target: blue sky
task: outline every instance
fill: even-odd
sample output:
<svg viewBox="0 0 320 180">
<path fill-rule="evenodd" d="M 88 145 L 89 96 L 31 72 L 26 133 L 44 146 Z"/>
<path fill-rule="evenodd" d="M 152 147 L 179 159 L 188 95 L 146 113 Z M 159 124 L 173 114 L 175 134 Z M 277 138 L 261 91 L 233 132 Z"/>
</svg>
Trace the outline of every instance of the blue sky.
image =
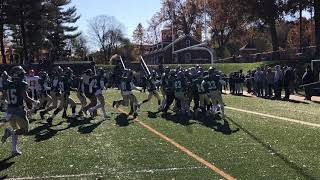
<svg viewBox="0 0 320 180">
<path fill-rule="evenodd" d="M 133 31 L 139 22 L 143 23 L 144 27 L 146 27 L 148 23 L 146 22 L 151 18 L 153 14 L 160 10 L 160 0 L 72 0 L 72 5 L 75 5 L 77 8 L 77 12 L 81 17 L 77 24 L 79 26 L 79 30 L 86 34 L 88 25 L 88 20 L 96 16 L 103 15 L 113 16 L 117 18 L 126 28 L 126 33 L 125 31 L 127 37 L 131 38 Z"/>
</svg>

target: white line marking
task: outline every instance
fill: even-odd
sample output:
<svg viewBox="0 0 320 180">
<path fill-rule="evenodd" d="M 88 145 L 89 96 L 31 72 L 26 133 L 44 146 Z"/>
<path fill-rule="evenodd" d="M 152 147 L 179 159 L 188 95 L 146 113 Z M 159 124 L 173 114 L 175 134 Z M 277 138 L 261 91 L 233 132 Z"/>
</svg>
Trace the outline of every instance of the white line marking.
<svg viewBox="0 0 320 180">
<path fill-rule="evenodd" d="M 158 172 L 175 171 L 188 170 L 203 169 L 207 169 L 207 167 L 203 166 L 201 167 L 193 167 L 175 168 L 171 168 L 157 169 L 153 169 L 135 170 L 131 170 L 119 172 L 119 171 L 113 169 L 109 172 L 103 173 L 90 173 L 84 174 L 58 175 L 52 176 L 34 177 L 20 177 L 10 178 L 7 180 L 27 180 L 46 179 L 50 179 L 69 178 L 85 177 L 96 176 L 103 176 L 109 173 L 110 174 L 124 174 L 143 173 L 151 173 Z"/>
<path fill-rule="evenodd" d="M 245 113 L 257 115 L 270 118 L 277 119 L 289 122 L 305 125 L 313 127 L 317 127 L 320 128 L 320 124 L 311 123 L 302 121 L 289 118 L 281 117 L 267 114 L 251 111 L 241 109 L 230 107 L 224 107 L 227 109 Z"/>
</svg>

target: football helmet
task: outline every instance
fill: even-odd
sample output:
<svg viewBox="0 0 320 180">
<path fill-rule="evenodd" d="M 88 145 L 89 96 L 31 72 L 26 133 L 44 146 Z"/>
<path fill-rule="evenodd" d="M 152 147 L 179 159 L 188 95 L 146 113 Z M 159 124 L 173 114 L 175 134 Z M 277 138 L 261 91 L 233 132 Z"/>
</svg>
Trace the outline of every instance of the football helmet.
<svg viewBox="0 0 320 180">
<path fill-rule="evenodd" d="M 24 79 L 26 72 L 22 67 L 23 66 L 16 66 L 11 69 L 12 78 L 15 79 Z"/>
</svg>

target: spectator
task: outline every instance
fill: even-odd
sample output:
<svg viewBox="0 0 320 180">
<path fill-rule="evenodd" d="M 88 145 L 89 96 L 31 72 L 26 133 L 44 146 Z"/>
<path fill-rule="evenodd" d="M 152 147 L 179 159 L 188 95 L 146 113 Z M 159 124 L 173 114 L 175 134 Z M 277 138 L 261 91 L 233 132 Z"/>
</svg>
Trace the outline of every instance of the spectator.
<svg viewBox="0 0 320 180">
<path fill-rule="evenodd" d="M 235 94 L 235 73 L 234 72 L 230 74 L 229 82 L 230 88 L 230 92 L 231 94 Z"/>
<path fill-rule="evenodd" d="M 252 91 L 252 80 L 251 75 L 252 73 L 250 69 L 247 73 L 246 78 L 245 76 L 246 80 L 246 83 L 247 91 L 249 94 L 252 93 L 253 89 Z"/>
<path fill-rule="evenodd" d="M 295 79 L 293 71 L 291 67 L 287 67 L 284 73 L 284 83 L 285 95 L 284 99 L 287 100 L 291 99 L 290 98 L 290 95 L 292 91 L 291 90 L 293 86 L 294 80 Z"/>
<path fill-rule="evenodd" d="M 282 87 L 283 79 L 283 74 L 281 70 L 281 66 L 279 65 L 277 65 L 276 68 L 274 79 L 274 83 L 275 99 L 280 100 L 281 98 Z"/>
<path fill-rule="evenodd" d="M 267 98 L 272 98 L 273 94 L 274 82 L 274 76 L 271 68 L 269 66 L 268 69 L 266 71 L 266 80 L 267 82 L 266 95 Z"/>
<path fill-rule="evenodd" d="M 240 94 L 240 77 L 239 72 L 235 72 L 234 78 L 235 84 L 235 94 L 238 95 Z"/>
<path fill-rule="evenodd" d="M 264 96 L 263 95 L 263 72 L 262 72 L 260 67 L 258 67 L 256 72 L 255 73 L 254 78 L 257 88 L 257 92 L 256 92 L 258 97 Z"/>
<path fill-rule="evenodd" d="M 242 95 L 243 95 L 243 85 L 245 81 L 245 77 L 242 70 L 239 71 L 240 85 L 240 90 L 239 94 Z"/>
<path fill-rule="evenodd" d="M 252 71 L 251 78 L 251 79 L 253 87 L 253 94 L 256 95 L 257 93 L 256 94 L 257 90 L 257 85 L 255 81 L 255 77 L 254 79 L 256 71 L 257 70 Z"/>
<path fill-rule="evenodd" d="M 266 91 L 267 93 L 267 85 L 266 72 L 267 68 L 262 68 L 261 70 L 262 74 L 261 72 L 262 86 L 262 96 L 265 97 L 267 96 Z"/>
<path fill-rule="evenodd" d="M 310 65 L 309 64 L 306 68 L 306 70 L 304 74 L 302 79 L 302 83 L 308 86 L 304 86 L 305 90 L 305 100 L 311 100 L 312 96 L 312 89 L 313 87 L 309 85 L 306 84 L 313 83 L 314 81 L 314 77 L 313 72 Z"/>
</svg>

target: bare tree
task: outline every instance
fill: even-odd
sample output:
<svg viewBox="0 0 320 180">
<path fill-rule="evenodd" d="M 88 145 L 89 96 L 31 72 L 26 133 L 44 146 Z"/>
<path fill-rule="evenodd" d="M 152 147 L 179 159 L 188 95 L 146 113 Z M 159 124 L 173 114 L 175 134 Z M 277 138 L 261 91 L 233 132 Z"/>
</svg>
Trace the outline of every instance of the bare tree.
<svg viewBox="0 0 320 180">
<path fill-rule="evenodd" d="M 132 39 L 135 44 L 139 45 L 139 54 L 142 55 L 143 55 L 144 51 L 144 47 L 143 46 L 146 42 L 146 37 L 145 30 L 142 24 L 140 23 L 139 23 L 135 30 L 133 32 Z"/>
<path fill-rule="evenodd" d="M 148 26 L 146 30 L 146 42 L 150 44 L 154 44 L 159 42 L 160 40 L 160 31 L 161 25 L 160 14 L 158 11 L 150 20 L 148 23 Z"/>
<path fill-rule="evenodd" d="M 114 50 L 118 45 L 121 41 L 123 37 L 123 31 L 124 27 L 115 17 L 105 16 L 107 15 L 102 15 L 93 18 L 89 20 L 89 30 L 88 34 L 89 34 L 91 40 L 99 47 L 103 54 L 104 60 L 107 64 L 112 55 L 112 50 Z"/>
</svg>

